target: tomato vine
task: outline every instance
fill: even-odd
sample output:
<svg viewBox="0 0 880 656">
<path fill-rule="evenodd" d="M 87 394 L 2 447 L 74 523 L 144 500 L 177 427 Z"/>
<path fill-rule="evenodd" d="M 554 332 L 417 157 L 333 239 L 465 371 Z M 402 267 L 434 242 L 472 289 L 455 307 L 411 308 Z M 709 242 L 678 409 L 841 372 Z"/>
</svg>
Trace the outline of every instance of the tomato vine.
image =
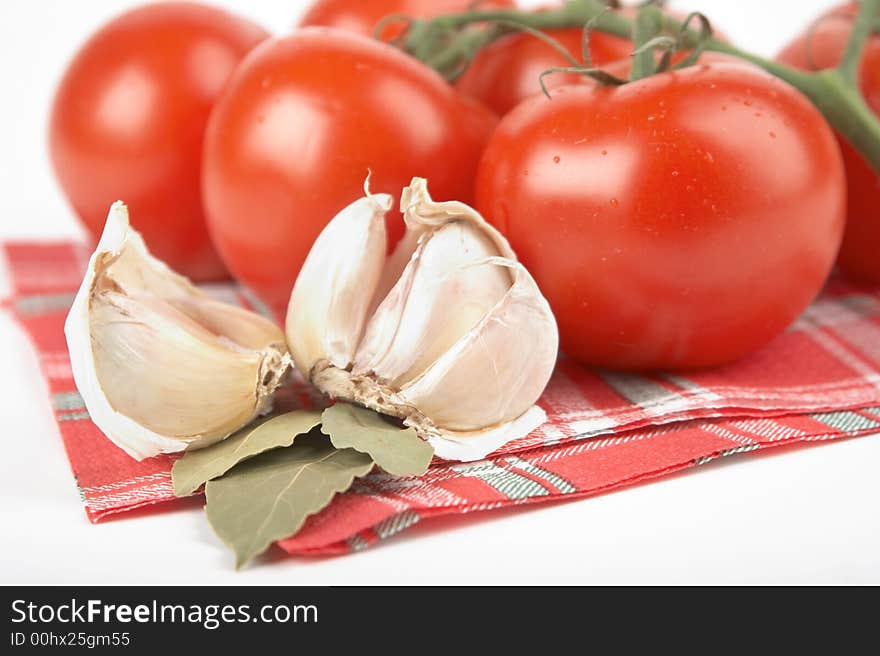
<svg viewBox="0 0 880 656">
<path fill-rule="evenodd" d="M 880 122 L 865 102 L 858 88 L 856 77 L 862 50 L 880 13 L 880 0 L 862 0 L 849 43 L 838 67 L 814 72 L 805 72 L 746 51 L 732 44 L 687 27 L 673 17 L 659 15 L 660 31 L 668 33 L 682 33 L 682 45 L 691 48 L 700 46 L 707 50 L 728 54 L 750 62 L 792 85 L 809 98 L 830 124 L 860 152 L 876 171 L 880 172 Z M 519 27 L 541 30 L 577 27 L 591 23 L 592 29 L 627 38 L 632 36 L 637 22 L 617 13 L 608 11 L 609 4 L 600 0 L 570 0 L 560 8 L 532 12 L 514 9 L 475 10 L 444 15 L 431 19 L 411 21 L 409 29 L 401 45 L 408 52 L 447 77 L 454 78 L 482 47 Z M 649 56 L 642 52 L 636 58 L 637 76 Z"/>
</svg>

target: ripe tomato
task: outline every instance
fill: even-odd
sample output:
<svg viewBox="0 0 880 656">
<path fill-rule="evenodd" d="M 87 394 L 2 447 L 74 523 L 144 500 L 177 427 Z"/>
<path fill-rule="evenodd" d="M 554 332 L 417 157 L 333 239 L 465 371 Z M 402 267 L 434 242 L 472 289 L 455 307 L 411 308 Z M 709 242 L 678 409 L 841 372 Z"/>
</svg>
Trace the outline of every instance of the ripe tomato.
<svg viewBox="0 0 880 656">
<path fill-rule="evenodd" d="M 211 244 L 205 224 L 199 187 L 202 141 L 210 110 L 238 62 L 268 34 L 255 24 L 224 11 L 191 3 L 167 3 L 150 5 L 127 12 L 104 26 L 85 43 L 69 66 L 56 93 L 50 120 L 50 149 L 55 172 L 74 209 L 95 240 L 101 234 L 110 204 L 120 198 L 129 205 L 134 226 L 142 233 L 150 249 L 173 268 L 197 280 L 219 279 L 228 275 Z"/>
<path fill-rule="evenodd" d="M 429 18 L 443 14 L 465 11 L 474 5 L 474 0 L 316 0 L 299 21 L 299 26 L 325 26 L 338 28 L 368 36 L 373 36 L 374 29 L 381 19 L 394 14 L 418 18 Z M 384 28 L 380 36 L 382 40 L 391 41 L 400 35 L 405 27 L 404 22 L 390 24 Z M 513 0 L 487 0 L 480 7 L 514 7 Z"/>
<path fill-rule="evenodd" d="M 474 174 L 483 148 L 497 120 L 485 107 L 460 95 L 438 75 L 413 58 L 386 44 L 338 30 L 314 27 L 301 29 L 289 36 L 262 44 L 238 69 L 212 115 L 207 132 L 204 156 L 203 189 L 211 234 L 230 271 L 278 312 L 283 312 L 299 270 L 315 238 L 337 212 L 361 195 L 368 170 L 372 170 L 371 189 L 397 196 L 414 175 L 427 178 L 436 197 L 466 201 L 472 199 Z M 402 234 L 400 215 L 390 214 L 392 240 Z"/>
<path fill-rule="evenodd" d="M 558 318 L 563 351 L 587 364 L 629 369 L 675 369 L 711 366 L 733 361 L 762 345 L 785 329 L 817 294 L 831 268 L 842 235 L 845 194 L 842 163 L 833 135 L 816 109 L 795 89 L 753 67 L 712 63 L 658 75 L 617 88 L 574 85 L 555 90 L 552 101 L 540 96 L 527 100 L 502 119 L 485 152 L 477 178 L 477 208 L 505 234 L 546 295 Z"/>
<path fill-rule="evenodd" d="M 502 116 L 525 99 L 541 93 L 539 78 L 543 72 L 555 67 L 567 67 L 571 65 L 561 53 L 533 35 L 523 32 L 517 32 L 503 37 L 479 51 L 455 85 L 461 92 L 482 102 Z M 633 44 L 631 40 L 595 30 L 590 34 L 589 45 L 591 64 L 619 77 L 629 76 Z M 578 62 L 582 62 L 583 28 L 578 28 L 544 30 L 545 34 L 556 41 Z M 544 78 L 545 87 L 552 88 L 574 83 L 581 83 L 590 79 L 578 74 L 555 73 Z M 636 17 L 636 9 L 624 6 L 619 12 L 632 19 Z M 680 12 L 670 11 L 669 15 L 681 21 L 687 17 Z M 674 63 L 683 60 L 688 54 L 682 53 L 673 58 Z"/>
<path fill-rule="evenodd" d="M 841 269 L 854 278 L 880 284 L 880 177 L 858 152 L 842 136 L 838 136 L 846 170 L 848 193 L 847 224 L 838 260 Z M 779 54 L 778 59 L 784 63 L 806 70 L 819 70 L 836 66 L 839 62 L 851 32 L 853 19 L 858 8 L 854 2 L 837 8 L 818 20 L 809 33 L 799 36 Z M 873 34 L 868 40 L 863 55 L 860 72 L 860 85 L 862 93 L 871 109 L 880 117 L 880 36 Z"/>
</svg>

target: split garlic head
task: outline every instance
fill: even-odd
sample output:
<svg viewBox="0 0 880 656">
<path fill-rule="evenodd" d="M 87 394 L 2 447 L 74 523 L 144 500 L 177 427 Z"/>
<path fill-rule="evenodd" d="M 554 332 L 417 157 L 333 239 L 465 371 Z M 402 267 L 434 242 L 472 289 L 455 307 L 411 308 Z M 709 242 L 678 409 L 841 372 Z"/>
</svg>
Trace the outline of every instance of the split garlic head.
<svg viewBox="0 0 880 656">
<path fill-rule="evenodd" d="M 534 405 L 552 375 L 558 348 L 558 332 L 554 316 L 531 275 L 517 260 L 506 239 L 471 208 L 459 202 L 433 202 L 423 179 L 416 178 L 400 197 L 407 231 L 394 253 L 386 259 L 385 217 L 389 202 L 388 196 L 370 196 L 356 201 L 332 220 L 315 244 L 295 284 L 288 310 L 287 339 L 299 371 L 326 394 L 395 416 L 433 443 L 439 455 L 456 459 L 481 457 L 505 442 L 525 434 L 544 420 L 544 413 Z"/>
<path fill-rule="evenodd" d="M 211 445 L 228 436 L 271 408 L 272 396 L 291 365 L 283 334 L 271 321 L 244 309 L 211 298 L 150 254 L 141 237 L 129 224 L 127 208 L 119 201 L 112 206 L 101 241 L 89 262 L 87 272 L 66 321 L 65 330 L 74 378 L 93 422 L 117 445 L 136 459 Z"/>
</svg>

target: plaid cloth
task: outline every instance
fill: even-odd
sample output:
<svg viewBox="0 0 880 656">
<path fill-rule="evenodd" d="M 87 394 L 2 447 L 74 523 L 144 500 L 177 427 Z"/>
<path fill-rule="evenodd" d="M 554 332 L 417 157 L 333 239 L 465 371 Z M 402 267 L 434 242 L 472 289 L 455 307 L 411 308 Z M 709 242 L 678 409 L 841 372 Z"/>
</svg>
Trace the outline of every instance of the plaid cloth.
<svg viewBox="0 0 880 656">
<path fill-rule="evenodd" d="M 550 417 L 544 426 L 477 463 L 436 462 L 422 478 L 400 478 L 377 472 L 357 481 L 354 487 L 308 521 L 301 533 L 278 544 L 291 554 L 334 554 L 358 550 L 431 517 L 593 495 L 709 462 L 715 458 L 796 443 L 815 442 L 880 433 L 880 290 L 855 288 L 833 279 L 820 297 L 788 331 L 763 350 L 736 365 L 685 375 L 638 375 L 589 370 L 563 358 L 540 403 Z M 13 285 L 13 295 L 6 303 L 35 344 L 51 394 L 61 435 L 89 518 L 94 521 L 147 505 L 174 500 L 170 474 L 173 455 L 136 462 L 112 444 L 93 426 L 73 383 L 62 328 L 67 309 L 81 280 L 88 254 L 70 243 L 9 243 L 2 248 Z M 214 285 L 208 291 L 228 301 L 254 306 L 254 301 L 234 285 Z M 302 384 L 286 392 L 284 403 L 308 407 L 318 402 Z"/>
</svg>

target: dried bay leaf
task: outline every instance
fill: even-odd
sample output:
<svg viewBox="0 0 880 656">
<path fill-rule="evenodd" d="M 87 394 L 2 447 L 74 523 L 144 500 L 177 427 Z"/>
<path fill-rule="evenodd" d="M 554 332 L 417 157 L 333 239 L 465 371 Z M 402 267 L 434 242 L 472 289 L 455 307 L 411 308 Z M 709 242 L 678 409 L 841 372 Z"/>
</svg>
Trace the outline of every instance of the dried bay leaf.
<svg viewBox="0 0 880 656">
<path fill-rule="evenodd" d="M 291 446 L 297 436 L 307 433 L 321 422 L 321 411 L 296 410 L 250 424 L 225 440 L 204 449 L 188 452 L 180 459 L 175 462 L 172 469 L 172 478 L 175 496 L 188 496 L 208 481 L 223 475 L 239 463 L 272 449 Z"/>
<path fill-rule="evenodd" d="M 351 449 L 335 449 L 323 435 L 313 433 L 297 439 L 293 446 L 264 453 L 237 466 L 221 478 L 209 481 L 205 487 L 207 517 L 214 531 L 236 553 L 236 566 L 240 567 L 264 551 L 275 541 L 296 534 L 308 516 L 316 513 L 328 505 L 335 495 L 348 489 L 356 478 L 368 474 L 374 465 L 370 456 Z"/>
<path fill-rule="evenodd" d="M 433 457 L 434 451 L 430 444 L 418 437 L 413 428 L 400 429 L 384 420 L 380 414 L 372 410 L 345 403 L 338 403 L 323 411 L 321 431 L 329 436 L 333 445 L 339 448 L 352 448 L 360 452 L 368 454 L 380 468 L 394 476 L 417 476 L 425 473 Z"/>
</svg>

